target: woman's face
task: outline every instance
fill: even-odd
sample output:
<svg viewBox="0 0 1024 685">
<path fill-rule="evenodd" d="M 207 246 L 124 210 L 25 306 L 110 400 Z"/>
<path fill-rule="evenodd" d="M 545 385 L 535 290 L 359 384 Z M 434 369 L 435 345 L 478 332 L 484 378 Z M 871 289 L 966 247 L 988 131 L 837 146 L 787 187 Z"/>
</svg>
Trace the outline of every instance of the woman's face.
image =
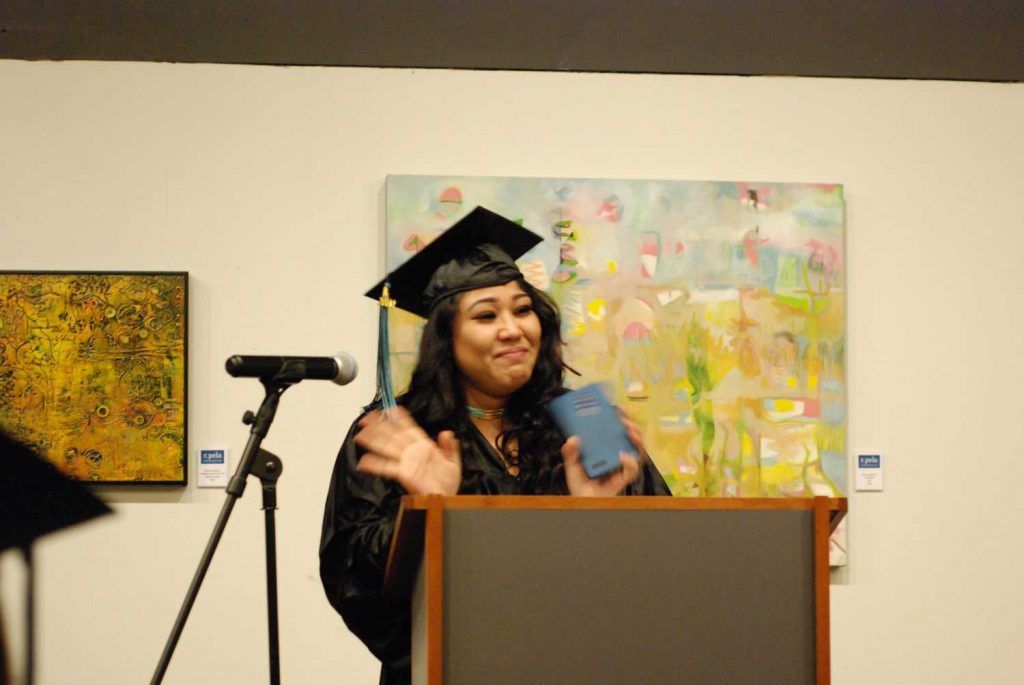
<svg viewBox="0 0 1024 685">
<path fill-rule="evenodd" d="M 494 405 L 493 400 L 506 398 L 524 385 L 530 378 L 537 359 L 541 336 L 541 324 L 530 297 L 516 280 L 506 284 L 467 291 L 461 295 L 453 324 L 453 343 L 455 362 L 461 374 L 464 391 L 471 405 L 488 408 Z"/>
</svg>

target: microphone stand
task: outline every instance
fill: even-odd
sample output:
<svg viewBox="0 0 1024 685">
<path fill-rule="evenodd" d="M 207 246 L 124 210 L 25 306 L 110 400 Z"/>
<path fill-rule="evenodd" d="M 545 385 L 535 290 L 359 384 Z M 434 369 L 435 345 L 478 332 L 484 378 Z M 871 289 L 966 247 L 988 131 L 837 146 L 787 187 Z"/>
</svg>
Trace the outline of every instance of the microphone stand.
<svg viewBox="0 0 1024 685">
<path fill-rule="evenodd" d="M 182 605 L 150 684 L 157 685 L 161 683 L 235 503 L 244 493 L 247 475 L 256 475 L 262 483 L 265 524 L 270 685 L 280 685 L 280 665 L 278 636 L 275 509 L 276 505 L 276 483 L 283 467 L 280 459 L 260 447 L 275 416 L 281 395 L 290 386 L 302 380 L 302 366 L 288 364 L 275 377 L 259 379 L 267 392 L 257 414 L 246 411 L 242 420 L 244 424 L 252 426 L 249 438 L 238 466 L 226 489 L 226 499 Z"/>
</svg>

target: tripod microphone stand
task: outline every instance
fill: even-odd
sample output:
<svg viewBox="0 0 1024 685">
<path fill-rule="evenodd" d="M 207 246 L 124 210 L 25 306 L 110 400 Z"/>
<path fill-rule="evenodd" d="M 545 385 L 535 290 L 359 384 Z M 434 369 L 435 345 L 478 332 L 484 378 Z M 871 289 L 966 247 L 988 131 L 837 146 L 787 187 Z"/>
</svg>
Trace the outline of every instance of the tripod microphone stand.
<svg viewBox="0 0 1024 685">
<path fill-rule="evenodd" d="M 249 438 L 238 466 L 226 489 L 226 499 L 184 600 L 151 681 L 151 685 L 161 683 L 235 503 L 244 493 L 247 477 L 251 474 L 259 478 L 262 485 L 265 522 L 270 683 L 276 685 L 280 684 L 280 662 L 278 636 L 275 511 L 276 507 L 276 482 L 282 472 L 283 466 L 280 459 L 260 446 L 267 433 L 276 413 L 281 395 L 287 388 L 303 379 L 303 368 L 299 365 L 285 365 L 273 378 L 260 378 L 266 393 L 257 414 L 246 411 L 242 422 L 252 426 Z"/>
</svg>

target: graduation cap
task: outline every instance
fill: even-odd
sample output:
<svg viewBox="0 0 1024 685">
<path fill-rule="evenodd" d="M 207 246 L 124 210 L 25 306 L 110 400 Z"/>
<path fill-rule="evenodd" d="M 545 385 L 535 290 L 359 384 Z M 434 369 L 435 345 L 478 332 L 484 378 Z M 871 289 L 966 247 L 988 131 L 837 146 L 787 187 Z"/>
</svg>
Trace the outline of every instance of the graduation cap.
<svg viewBox="0 0 1024 685">
<path fill-rule="evenodd" d="M 110 512 L 109 507 L 79 483 L 65 476 L 54 466 L 41 458 L 31 448 L 0 431 L 0 535 L 0 552 L 15 547 L 22 549 L 28 569 L 26 591 L 25 683 L 31 685 L 34 681 L 35 625 L 34 614 L 34 573 L 30 545 L 40 537 Z M 0 680 L 7 669 L 5 654 L 0 653 Z"/>
<path fill-rule="evenodd" d="M 395 406 L 390 377 L 388 329 L 388 310 L 394 306 L 427 319 L 435 305 L 446 297 L 469 290 L 505 284 L 523 277 L 514 261 L 544 239 L 526 228 L 483 207 L 476 207 L 364 294 L 380 302 L 378 357 L 377 397 L 385 408 Z"/>
<path fill-rule="evenodd" d="M 110 512 L 109 507 L 79 483 L 63 475 L 55 466 L 41 458 L 31 448 L 0 431 L 0 503 L 0 551 L 15 547 L 25 547 L 44 535 Z"/>
</svg>

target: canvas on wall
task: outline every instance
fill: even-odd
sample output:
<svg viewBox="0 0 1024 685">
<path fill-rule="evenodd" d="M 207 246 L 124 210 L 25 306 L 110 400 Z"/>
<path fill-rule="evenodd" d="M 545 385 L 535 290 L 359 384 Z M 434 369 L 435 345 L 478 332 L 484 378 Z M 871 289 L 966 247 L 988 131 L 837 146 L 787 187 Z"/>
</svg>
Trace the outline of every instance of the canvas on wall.
<svg viewBox="0 0 1024 685">
<path fill-rule="evenodd" d="M 186 391 L 187 273 L 5 272 L 0 274 L 0 422 L 7 431 L 33 447 L 73 478 L 96 483 L 186 483 Z"/>
<path fill-rule="evenodd" d="M 841 496 L 846 492 L 845 437 L 846 412 L 844 203 L 842 185 L 731 182 L 429 176 L 388 176 L 386 200 L 386 268 L 391 271 L 478 204 L 515 220 L 544 237 L 544 241 L 518 261 L 528 280 L 557 300 L 562 313 L 567 362 L 583 376 L 567 376 L 569 386 L 604 381 L 615 399 L 642 428 L 647 449 L 677 496 Z M 407 385 L 423 321 L 398 310 L 392 314 L 391 350 L 396 389 Z"/>
</svg>

